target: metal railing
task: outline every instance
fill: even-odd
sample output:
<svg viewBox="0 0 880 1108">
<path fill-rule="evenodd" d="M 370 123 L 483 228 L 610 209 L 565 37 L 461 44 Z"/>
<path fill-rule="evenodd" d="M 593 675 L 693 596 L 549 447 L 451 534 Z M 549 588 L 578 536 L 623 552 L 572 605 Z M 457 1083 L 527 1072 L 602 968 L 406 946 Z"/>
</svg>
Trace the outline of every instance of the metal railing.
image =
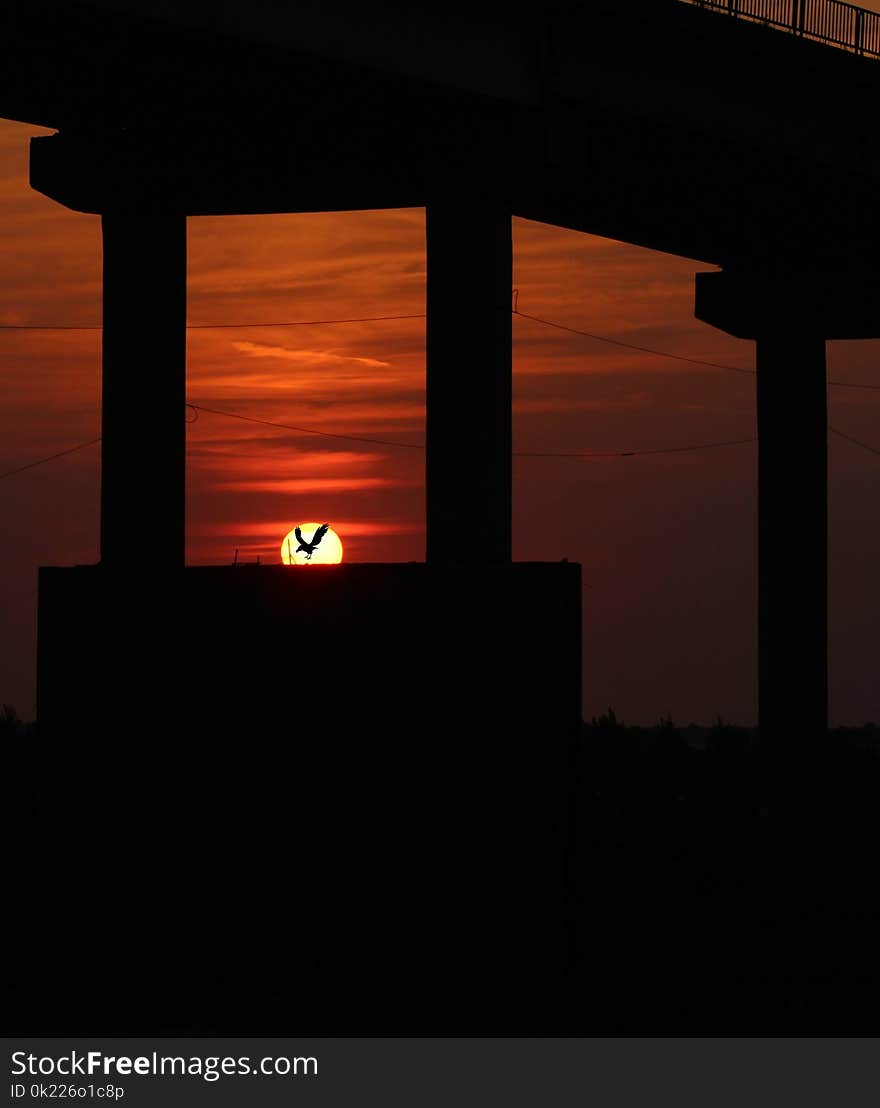
<svg viewBox="0 0 880 1108">
<path fill-rule="evenodd" d="M 694 6 L 726 13 L 734 17 L 787 31 L 798 36 L 842 48 L 861 56 L 880 58 L 880 13 L 867 10 L 841 0 L 681 0 Z"/>
</svg>

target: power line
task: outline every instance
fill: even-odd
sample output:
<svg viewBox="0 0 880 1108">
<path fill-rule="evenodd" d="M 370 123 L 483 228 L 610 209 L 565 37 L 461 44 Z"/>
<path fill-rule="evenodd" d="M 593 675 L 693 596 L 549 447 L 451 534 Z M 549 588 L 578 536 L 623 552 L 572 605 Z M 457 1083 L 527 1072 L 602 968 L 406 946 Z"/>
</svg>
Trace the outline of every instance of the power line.
<svg viewBox="0 0 880 1108">
<path fill-rule="evenodd" d="M 751 444 L 758 441 L 757 436 L 735 440 L 725 440 L 707 443 L 629 451 L 561 452 L 513 451 L 513 457 L 564 459 L 618 458 L 664 455 Z M 225 410 L 220 410 L 188 402 L 185 406 L 196 411 L 219 415 L 277 429 L 375 445 L 418 450 L 425 450 L 424 445 L 330 432 L 280 423 Z M 98 437 L 0 474 L 0 480 L 10 477 L 97 444 L 102 439 Z M 880 456 L 880 450 L 829 425 L 829 430 L 834 434 L 875 455 Z"/>
<path fill-rule="evenodd" d="M 829 430 L 839 437 L 875 455 L 880 456 L 880 449 L 874 447 L 829 425 Z"/>
<path fill-rule="evenodd" d="M 694 358 L 630 343 L 617 339 L 585 331 L 522 312 L 514 307 L 513 314 L 559 330 L 651 355 L 729 371 L 740 374 L 754 376 L 755 370 Z M 860 389 L 880 390 L 880 385 L 846 382 L 830 379 L 826 382 L 829 386 Z"/>
<path fill-rule="evenodd" d="M 330 325 L 426 318 L 426 313 L 413 313 L 409 314 L 293 321 L 204 323 L 186 324 L 186 330 L 217 329 L 243 329 Z M 80 325 L 0 324 L 0 330 L 27 331 L 103 331 L 103 325 Z"/>
<path fill-rule="evenodd" d="M 0 479 L 10 477 L 36 467 L 86 448 L 95 445 L 101 441 L 100 437 L 82 443 L 8 471 L 0 473 Z"/>
<path fill-rule="evenodd" d="M 730 440 L 674 447 L 630 451 L 604 452 L 573 452 L 569 453 L 555 452 L 529 452 L 517 451 L 513 452 L 515 457 L 542 458 L 597 458 L 610 457 L 617 458 L 669 454 L 702 450 L 741 445 L 757 442 L 757 437 L 735 440 Z"/>
<path fill-rule="evenodd" d="M 851 388 L 871 390 L 880 390 L 880 385 L 849 382 L 843 382 L 829 379 L 827 384 L 834 387 Z"/>
<path fill-rule="evenodd" d="M 101 325 L 60 325 L 16 324 L 0 324 L 0 330 L 25 331 L 98 331 L 103 329 Z"/>
<path fill-rule="evenodd" d="M 513 314 L 533 321 L 555 329 L 640 352 L 662 357 L 748 375 L 754 375 L 755 371 L 662 351 L 589 332 L 532 315 L 514 309 Z"/>
<path fill-rule="evenodd" d="M 330 432 L 281 423 L 226 410 L 213 409 L 206 406 L 187 402 L 186 406 L 197 412 L 205 412 L 276 429 L 393 448 L 397 447 L 423 451 L 424 445 Z M 753 438 L 665 448 L 629 451 L 571 452 L 547 452 L 513 451 L 513 457 L 572 459 L 603 458 L 618 458 L 690 452 L 727 446 L 741 445 L 757 441 Z M 1 474 L 0 479 L 6 478 L 94 445 L 101 441 L 99 437 Z M 190 424 L 196 420 L 186 420 Z"/>
<path fill-rule="evenodd" d="M 512 314 L 554 329 L 646 354 L 751 376 L 756 375 L 753 370 L 664 351 L 576 328 L 527 313 L 521 312 L 515 305 L 512 309 Z M 186 330 L 245 329 L 277 328 L 423 319 L 427 317 L 425 312 L 379 316 L 289 321 L 186 324 Z M 101 331 L 102 325 L 0 324 L 0 330 L 25 331 Z M 838 381 L 832 379 L 827 382 L 829 386 L 880 391 L 880 385 Z"/>
<path fill-rule="evenodd" d="M 332 433 L 315 429 L 295 426 L 275 422 L 226 410 L 219 410 L 188 402 L 186 406 L 196 410 L 237 419 L 274 428 L 315 435 L 325 437 L 392 447 L 420 450 L 426 449 L 423 445 L 338 433 Z"/>
<path fill-rule="evenodd" d="M 190 330 L 201 329 L 219 329 L 308 326 L 401 320 L 418 319 L 426 318 L 426 312 L 418 313 L 365 317 L 357 317 L 338 319 L 330 319 L 284 322 L 256 323 L 243 324 L 233 323 L 188 324 L 186 328 Z"/>
<path fill-rule="evenodd" d="M 740 445 L 758 441 L 754 438 L 666 448 L 629 451 L 571 452 L 546 452 L 512 451 L 514 457 L 579 458 L 627 457 L 675 453 L 707 449 L 726 446 Z M 337 434 L 284 424 L 228 411 L 217 410 L 189 402 L 187 406 L 199 411 L 204 411 L 280 429 L 329 437 L 376 444 L 385 446 L 424 450 L 424 445 L 398 442 L 341 434 Z"/>
</svg>

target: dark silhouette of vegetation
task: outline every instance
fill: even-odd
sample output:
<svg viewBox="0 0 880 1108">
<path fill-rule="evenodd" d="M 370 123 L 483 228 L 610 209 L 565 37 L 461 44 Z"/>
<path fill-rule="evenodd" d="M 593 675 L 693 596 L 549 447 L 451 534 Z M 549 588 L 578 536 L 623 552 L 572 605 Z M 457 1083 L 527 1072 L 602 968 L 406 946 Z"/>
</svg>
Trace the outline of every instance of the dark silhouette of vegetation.
<svg viewBox="0 0 880 1108">
<path fill-rule="evenodd" d="M 671 774 L 694 777 L 709 774 L 739 779 L 765 776 L 772 755 L 760 742 L 756 728 L 737 725 L 718 716 L 709 727 L 690 723 L 681 727 L 669 716 L 662 716 L 653 727 L 629 726 L 610 708 L 583 725 L 580 761 L 586 772 L 601 772 L 635 776 Z M 803 764 L 809 764 L 815 772 L 849 776 L 880 771 L 880 728 L 870 721 L 860 727 L 843 727 L 830 730 L 823 744 L 800 752 Z"/>
<path fill-rule="evenodd" d="M 525 859 L 532 834 L 515 841 L 499 823 L 471 828 L 455 848 L 462 798 L 474 784 L 474 737 L 455 747 L 443 731 L 414 730 L 412 744 L 427 744 L 432 765 L 452 749 L 441 805 L 431 810 L 432 841 L 418 834 L 422 810 L 437 788 L 399 754 L 383 763 L 402 799 L 380 812 L 362 786 L 382 741 L 334 748 L 332 766 L 363 760 L 333 785 L 346 791 L 331 823 L 316 782 L 329 772 L 320 744 L 296 746 L 289 761 L 279 760 L 278 736 L 263 736 L 236 719 L 226 737 L 185 756 L 185 739 L 155 705 L 155 734 L 149 747 L 94 748 L 88 739 L 62 750 L 22 724 L 11 708 L 0 711 L 10 774 L 12 819 L 19 832 L 19 905 L 12 921 L 12 1005 L 17 1021 L 49 1033 L 213 1034 L 235 1030 L 246 1002 L 254 1033 L 288 1033 L 316 1022 L 315 998 L 328 997 L 317 1031 L 331 1033 L 470 1033 L 468 1008 L 449 1005 L 442 962 L 419 931 L 392 938 L 381 980 L 394 983 L 376 1000 L 366 951 L 417 888 L 426 912 L 452 905 L 442 931 L 453 952 L 470 948 L 480 922 L 455 923 L 460 851 L 484 851 L 469 897 L 505 858 Z M 880 730 L 874 724 L 831 731 L 810 775 L 775 777 L 754 731 L 717 718 L 712 726 L 680 725 L 666 715 L 651 727 L 628 726 L 611 708 L 584 724 L 570 772 L 575 815 L 569 827 L 567 905 L 572 935 L 561 1007 L 524 1025 L 481 1027 L 477 1033 L 650 1034 L 877 1034 L 880 1018 L 875 1000 L 880 974 L 874 952 L 880 913 L 874 830 L 880 795 Z M 350 913 L 326 917 L 334 928 L 333 960 L 286 975 L 275 955 L 303 925 L 314 944 L 327 944 L 323 929 L 307 930 L 316 906 L 339 891 L 370 908 L 377 930 L 366 932 Z M 207 832 L 225 867 L 255 877 L 246 891 L 203 880 Z M 515 896 L 503 922 L 513 936 L 548 924 L 524 916 Z M 102 900 L 94 897 L 94 874 L 82 875 L 82 857 L 101 857 Z M 127 977 L 117 971 L 133 948 L 141 952 Z M 337 837 L 324 855 L 314 827 Z M 258 829 L 249 838 L 238 816 L 244 810 Z M 299 844 L 291 877 L 280 863 Z M 392 951 L 410 941 L 405 958 Z M 59 916 L 58 902 L 76 906 Z"/>
<path fill-rule="evenodd" d="M 0 740 L 14 738 L 21 723 L 15 708 L 11 705 L 4 703 L 0 709 Z"/>
<path fill-rule="evenodd" d="M 604 734 L 613 733 L 620 733 L 625 729 L 625 725 L 623 721 L 618 721 L 613 708 L 609 707 L 607 713 L 592 718 L 591 723 L 592 727 Z"/>
</svg>

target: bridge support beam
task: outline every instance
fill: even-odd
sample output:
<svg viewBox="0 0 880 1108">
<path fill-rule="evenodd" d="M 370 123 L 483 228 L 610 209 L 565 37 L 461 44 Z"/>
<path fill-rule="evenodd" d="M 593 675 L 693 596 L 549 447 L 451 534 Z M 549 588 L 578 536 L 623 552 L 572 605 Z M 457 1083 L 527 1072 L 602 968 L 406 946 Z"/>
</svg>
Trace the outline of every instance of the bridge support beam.
<svg viewBox="0 0 880 1108">
<path fill-rule="evenodd" d="M 784 329 L 757 337 L 757 416 L 759 443 L 758 486 L 758 715 L 762 737 L 779 746 L 808 745 L 823 735 L 828 725 L 827 635 L 827 424 L 825 340 L 820 337 Z"/>
<path fill-rule="evenodd" d="M 827 606 L 827 462 L 826 339 L 866 339 L 877 335 L 880 303 L 875 279 L 855 266 L 842 272 L 811 272 L 806 266 L 771 272 L 729 271 L 697 274 L 695 317 L 737 337 L 757 341 L 757 405 L 759 448 L 758 638 L 759 724 L 762 739 L 778 747 L 802 747 L 824 736 L 828 725 Z"/>
<path fill-rule="evenodd" d="M 107 212 L 102 218 L 104 259 L 103 284 L 102 488 L 101 493 L 101 562 L 114 567 L 137 563 L 168 567 L 183 566 L 185 558 L 185 471 L 186 217 L 181 213 Z"/>
<path fill-rule="evenodd" d="M 831 324 L 817 304 L 822 294 L 815 281 L 807 286 L 789 276 L 783 279 L 750 273 L 697 274 L 695 315 L 700 319 L 738 337 L 757 341 L 758 499 L 758 721 L 762 740 L 773 747 L 804 749 L 824 734 L 828 725 L 827 644 L 827 432 L 825 328 Z M 817 300 L 814 314 L 808 308 L 812 300 Z"/>
<path fill-rule="evenodd" d="M 443 193 L 426 206 L 427 272 L 427 436 L 426 471 L 427 561 L 435 564 L 461 562 L 505 563 L 511 560 L 512 445 L 511 314 L 512 258 L 511 207 L 464 191 Z"/>
</svg>

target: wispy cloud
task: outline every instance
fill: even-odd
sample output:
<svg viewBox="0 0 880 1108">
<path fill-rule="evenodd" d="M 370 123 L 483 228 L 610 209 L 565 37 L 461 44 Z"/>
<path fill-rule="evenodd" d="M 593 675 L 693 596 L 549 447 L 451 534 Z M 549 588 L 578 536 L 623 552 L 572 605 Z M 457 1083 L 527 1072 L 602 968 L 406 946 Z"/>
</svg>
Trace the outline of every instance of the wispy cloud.
<svg viewBox="0 0 880 1108">
<path fill-rule="evenodd" d="M 390 366 L 389 362 L 374 358 L 343 354 L 329 350 L 294 348 L 243 341 L 234 341 L 232 345 L 233 349 L 250 357 L 281 359 L 301 366 L 322 368 L 353 365 L 360 365 L 377 368 Z"/>
<path fill-rule="evenodd" d="M 279 540 L 289 531 L 296 521 L 290 518 L 242 522 L 213 522 L 196 525 L 190 529 L 191 534 L 203 536 L 235 536 L 262 537 L 268 542 Z M 344 539 L 352 537 L 377 537 L 421 533 L 424 529 L 423 524 L 405 520 L 371 521 L 335 520 L 330 521 L 335 531 Z"/>
<path fill-rule="evenodd" d="M 201 444 L 191 452 L 191 459 L 199 458 L 202 464 L 209 466 L 212 472 L 217 474 L 232 473 L 244 478 L 285 470 L 298 476 L 319 474 L 327 470 L 347 470 L 352 473 L 359 472 L 382 461 L 383 457 L 379 454 L 329 450 L 324 452 L 287 450 L 267 455 L 263 448 L 263 443 L 252 444 L 253 454 L 241 454 L 237 444 Z"/>
<path fill-rule="evenodd" d="M 308 493 L 312 492 L 333 493 L 407 487 L 414 483 L 398 479 L 379 477 L 345 477 L 333 478 L 311 477 L 299 477 L 297 478 L 257 479 L 218 483 L 215 487 L 219 489 L 243 491 L 282 493 Z"/>
</svg>

